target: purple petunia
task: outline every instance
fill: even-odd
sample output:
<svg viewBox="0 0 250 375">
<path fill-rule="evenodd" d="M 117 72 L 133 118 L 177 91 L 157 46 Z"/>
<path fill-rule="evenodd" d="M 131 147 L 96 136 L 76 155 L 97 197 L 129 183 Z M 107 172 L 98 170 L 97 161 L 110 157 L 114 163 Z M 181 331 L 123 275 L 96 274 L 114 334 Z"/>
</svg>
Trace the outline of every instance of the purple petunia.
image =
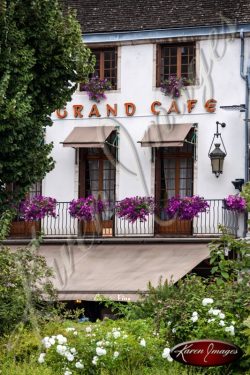
<svg viewBox="0 0 250 375">
<path fill-rule="evenodd" d="M 72 200 L 69 205 L 69 212 L 71 216 L 77 219 L 86 221 L 90 221 L 94 220 L 96 214 L 99 214 L 103 212 L 105 208 L 104 202 L 100 199 L 95 199 L 92 195 L 85 198 L 81 198 Z"/>
<path fill-rule="evenodd" d="M 170 75 L 168 79 L 161 83 L 161 91 L 167 96 L 171 96 L 172 98 L 176 98 L 180 97 L 181 93 L 181 91 L 187 81 L 185 78 L 177 78 L 177 76 L 175 75 Z"/>
<path fill-rule="evenodd" d="M 247 204 L 246 199 L 238 195 L 229 195 L 228 197 L 224 199 L 225 207 L 225 208 L 229 210 L 233 210 L 239 212 L 244 212 L 246 208 Z"/>
<path fill-rule="evenodd" d="M 99 103 L 101 99 L 106 99 L 106 95 L 104 93 L 105 90 L 111 90 L 112 87 L 111 82 L 106 79 L 101 79 L 97 76 L 93 76 L 84 86 L 83 84 L 83 89 L 88 93 L 89 99 L 95 101 Z"/>
<path fill-rule="evenodd" d="M 56 217 L 56 203 L 57 203 L 56 199 L 50 197 L 46 197 L 41 195 L 36 195 L 30 199 L 26 199 L 25 201 L 20 204 L 20 211 L 25 221 L 42 220 L 45 216 L 49 216 Z"/>
<path fill-rule="evenodd" d="M 173 197 L 170 199 L 168 201 L 165 211 L 170 219 L 175 218 L 182 220 L 191 220 L 195 217 L 201 212 L 205 212 L 208 207 L 209 209 L 209 205 L 207 201 L 202 197 L 197 196 L 187 197 L 181 198 L 177 196 L 178 197 Z"/>
<path fill-rule="evenodd" d="M 154 198 L 152 197 L 141 197 L 137 196 L 135 197 L 125 198 L 116 204 L 116 211 L 117 215 L 119 218 L 123 218 L 127 220 L 132 223 L 139 219 L 142 223 L 146 221 L 149 214 L 154 212 L 155 206 Z"/>
</svg>

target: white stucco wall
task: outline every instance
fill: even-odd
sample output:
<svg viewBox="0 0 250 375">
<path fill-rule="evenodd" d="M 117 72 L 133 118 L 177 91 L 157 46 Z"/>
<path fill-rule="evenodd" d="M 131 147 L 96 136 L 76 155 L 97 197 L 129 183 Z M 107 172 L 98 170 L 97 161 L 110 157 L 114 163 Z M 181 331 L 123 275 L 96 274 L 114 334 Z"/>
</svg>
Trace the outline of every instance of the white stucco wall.
<svg viewBox="0 0 250 375">
<path fill-rule="evenodd" d="M 43 195 L 56 197 L 58 201 L 68 201 L 76 197 L 77 185 L 75 159 L 75 149 L 63 147 L 60 143 L 65 139 L 75 126 L 120 125 L 119 160 L 120 164 L 117 173 L 117 183 L 116 200 L 122 199 L 127 196 L 140 195 L 154 195 L 154 166 L 151 161 L 151 148 L 142 148 L 139 143 L 149 125 L 153 124 L 180 123 L 198 123 L 197 164 L 195 187 L 196 193 L 207 198 L 223 198 L 229 194 L 237 192 L 230 182 L 236 178 L 244 178 L 244 114 L 239 112 L 226 111 L 219 108 L 220 105 L 241 104 L 245 102 L 245 84 L 240 75 L 240 38 L 232 40 L 217 40 L 216 51 L 212 47 L 212 43 L 208 40 L 198 41 L 197 46 L 197 56 L 198 84 L 187 89 L 177 101 L 181 114 L 177 115 L 164 115 L 171 103 L 171 99 L 163 95 L 159 88 L 155 88 L 155 57 L 156 49 L 154 43 L 135 45 L 128 45 L 119 47 L 120 62 L 119 67 L 119 90 L 107 93 L 107 99 L 97 105 L 102 118 L 88 118 L 88 114 L 93 103 L 88 98 L 86 93 L 75 92 L 71 103 L 67 104 L 68 116 L 64 119 L 57 119 L 53 113 L 54 125 L 47 130 L 47 142 L 54 141 L 54 148 L 52 155 L 56 162 L 55 169 L 47 175 L 43 183 Z M 227 152 L 223 173 L 218 179 L 212 174 L 208 152 L 216 126 L 215 121 L 225 122 L 227 126 L 221 131 Z M 108 102 L 111 106 L 117 102 L 118 110 L 118 117 L 105 119 L 106 113 L 105 107 Z M 215 114 L 207 113 L 204 108 L 205 101 L 212 98 L 217 99 L 217 109 Z M 160 116 L 154 116 L 150 111 L 150 104 L 156 100 L 162 102 L 162 112 Z M 137 108 L 134 117 L 126 117 L 124 107 L 124 102 L 133 102 Z M 74 119 L 72 104 L 84 104 L 83 119 Z M 186 99 L 198 99 L 197 104 L 190 115 L 186 112 Z M 246 60 L 250 53 L 246 52 Z"/>
</svg>

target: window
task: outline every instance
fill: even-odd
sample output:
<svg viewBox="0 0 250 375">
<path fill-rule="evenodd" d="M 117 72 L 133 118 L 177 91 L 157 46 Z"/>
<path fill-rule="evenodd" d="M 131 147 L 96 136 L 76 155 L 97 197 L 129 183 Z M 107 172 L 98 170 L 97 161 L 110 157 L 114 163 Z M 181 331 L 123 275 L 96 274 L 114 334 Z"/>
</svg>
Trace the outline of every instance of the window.
<svg viewBox="0 0 250 375">
<path fill-rule="evenodd" d="M 40 182 L 36 182 L 38 183 L 35 183 L 30 187 L 29 192 L 28 194 L 29 198 L 33 198 L 36 195 L 41 195 L 42 193 L 42 183 Z"/>
<path fill-rule="evenodd" d="M 190 44 L 174 45 L 158 45 L 157 58 L 157 86 L 159 86 L 164 80 L 168 79 L 170 75 L 175 75 L 179 78 L 183 77 L 192 82 L 195 80 L 196 60 L 195 56 L 196 52 L 195 43 L 188 43 Z"/>
<path fill-rule="evenodd" d="M 91 75 L 96 75 L 101 79 L 106 79 L 111 82 L 112 86 L 112 89 L 117 89 L 117 48 L 107 48 L 103 49 L 93 49 L 92 51 L 96 58 L 96 62 L 95 69 L 94 73 Z M 80 91 L 83 91 L 82 84 L 80 86 Z"/>
</svg>

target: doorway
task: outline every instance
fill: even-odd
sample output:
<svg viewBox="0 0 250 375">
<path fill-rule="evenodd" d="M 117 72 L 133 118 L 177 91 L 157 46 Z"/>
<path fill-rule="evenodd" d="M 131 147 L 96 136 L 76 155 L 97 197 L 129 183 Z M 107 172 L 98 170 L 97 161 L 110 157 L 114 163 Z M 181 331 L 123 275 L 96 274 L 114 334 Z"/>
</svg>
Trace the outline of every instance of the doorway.
<svg viewBox="0 0 250 375">
<path fill-rule="evenodd" d="M 105 145 L 104 148 L 81 148 L 79 151 L 79 197 L 87 197 L 91 195 L 97 199 L 101 199 L 105 205 L 105 211 L 100 215 L 99 219 L 92 222 L 83 223 L 82 231 L 86 234 L 93 234 L 107 236 L 113 236 L 113 221 L 114 217 L 115 195 L 116 167 L 116 146 L 110 147 Z"/>
<path fill-rule="evenodd" d="M 190 131 L 183 146 L 184 147 L 161 147 L 156 149 L 155 170 L 155 195 L 157 206 L 157 210 L 155 230 L 155 234 L 168 235 L 192 235 L 192 222 L 187 220 L 170 220 L 165 212 L 165 208 L 169 199 L 176 196 L 183 197 L 193 195 L 193 166 L 194 156 L 193 131 Z"/>
</svg>

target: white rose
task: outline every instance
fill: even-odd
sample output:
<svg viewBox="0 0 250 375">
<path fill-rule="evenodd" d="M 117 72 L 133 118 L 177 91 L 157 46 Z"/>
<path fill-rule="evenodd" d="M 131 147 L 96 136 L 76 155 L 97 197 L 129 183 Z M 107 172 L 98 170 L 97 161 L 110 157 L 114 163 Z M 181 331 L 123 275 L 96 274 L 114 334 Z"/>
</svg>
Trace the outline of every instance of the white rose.
<svg viewBox="0 0 250 375">
<path fill-rule="evenodd" d="M 225 326 L 225 324 L 224 320 L 220 320 L 219 325 L 221 326 Z"/>
<path fill-rule="evenodd" d="M 196 322 L 198 320 L 198 316 L 193 316 L 189 319 L 193 322 Z"/>
<path fill-rule="evenodd" d="M 89 327 L 85 327 L 87 328 L 85 329 L 87 333 L 91 333 L 92 331 L 92 330 L 91 326 L 87 326 Z"/>
<path fill-rule="evenodd" d="M 44 360 L 46 353 L 41 353 L 38 359 L 39 364 L 40 363 L 44 363 L 45 359 Z"/>
<path fill-rule="evenodd" d="M 164 348 L 162 355 L 162 357 L 166 359 L 170 354 L 170 348 Z"/>
<path fill-rule="evenodd" d="M 221 319 L 225 319 L 225 314 L 223 313 L 219 313 L 219 318 Z"/>
<path fill-rule="evenodd" d="M 212 313 L 214 316 L 218 316 L 219 315 L 221 311 L 218 309 L 214 309 Z"/>
<path fill-rule="evenodd" d="M 234 326 L 232 325 L 230 326 L 225 328 L 225 331 L 228 332 L 233 336 L 235 334 L 234 330 Z"/>
<path fill-rule="evenodd" d="M 77 363 L 76 361 L 75 367 L 81 369 L 85 368 L 84 367 L 84 366 L 79 360 Z"/>
<path fill-rule="evenodd" d="M 70 353 L 67 353 L 66 357 L 68 361 L 72 362 L 74 359 L 74 355 Z"/>
<path fill-rule="evenodd" d="M 195 310 L 192 314 L 192 316 L 198 316 L 198 314 Z"/>
<path fill-rule="evenodd" d="M 141 339 L 140 344 L 141 346 L 146 347 L 146 343 L 145 339 Z"/>
<path fill-rule="evenodd" d="M 93 365 L 97 365 L 98 359 L 98 357 L 96 356 L 94 356 L 92 362 Z"/>
<path fill-rule="evenodd" d="M 208 323 L 214 322 L 216 320 L 213 318 L 209 319 L 208 318 Z"/>
<path fill-rule="evenodd" d="M 50 344 L 53 345 L 55 344 L 55 338 L 51 337 L 49 340 Z"/>
<path fill-rule="evenodd" d="M 106 355 L 106 350 L 103 348 L 97 347 L 96 349 L 96 353 L 99 357 L 100 356 Z"/>
<path fill-rule="evenodd" d="M 67 349 L 67 347 L 63 345 L 59 345 L 61 344 L 57 345 L 57 346 L 56 350 L 58 354 L 63 355 L 64 355 Z"/>
<path fill-rule="evenodd" d="M 118 331 L 113 331 L 113 337 L 116 339 L 121 336 L 121 333 Z"/>
<path fill-rule="evenodd" d="M 56 336 L 56 338 L 58 341 L 58 343 L 62 345 L 63 344 L 67 342 L 67 338 L 60 334 Z"/>
<path fill-rule="evenodd" d="M 210 304 L 214 302 L 212 298 L 204 298 L 202 301 L 202 305 L 204 306 L 208 306 L 206 305 Z"/>
<path fill-rule="evenodd" d="M 119 356 L 119 352 L 117 351 L 115 351 L 113 355 L 115 359 L 116 358 Z"/>
</svg>

